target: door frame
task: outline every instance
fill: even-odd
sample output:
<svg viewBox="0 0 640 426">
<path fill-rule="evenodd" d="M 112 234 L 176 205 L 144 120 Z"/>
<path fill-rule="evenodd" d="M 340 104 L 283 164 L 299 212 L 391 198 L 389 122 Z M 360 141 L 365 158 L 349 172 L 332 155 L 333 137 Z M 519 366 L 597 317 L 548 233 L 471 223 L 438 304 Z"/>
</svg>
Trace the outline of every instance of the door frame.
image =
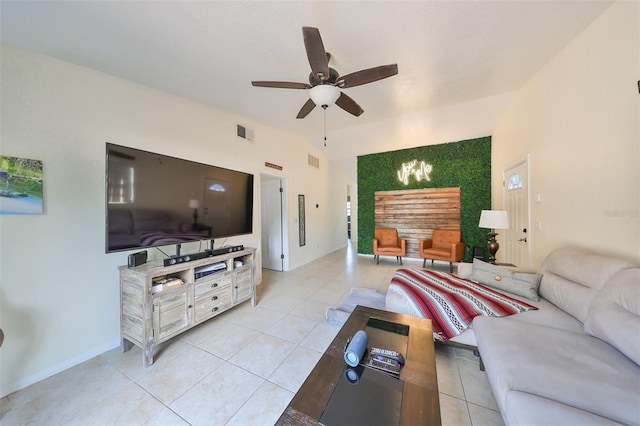
<svg viewBox="0 0 640 426">
<path fill-rule="evenodd" d="M 504 168 L 502 172 L 502 181 L 503 195 L 502 202 L 504 211 L 508 209 L 507 197 L 508 189 L 508 179 L 507 172 L 517 167 L 524 165 L 526 166 L 526 171 L 527 185 L 526 192 L 527 206 L 526 213 L 527 245 L 526 243 L 527 251 L 526 255 L 527 261 L 527 265 L 516 265 L 519 267 L 530 267 L 532 256 L 533 234 L 531 227 L 531 156 L 528 152 L 524 157 Z M 512 259 L 505 258 L 505 262 L 509 263 Z M 504 243 L 506 246 L 506 241 Z"/>
</svg>

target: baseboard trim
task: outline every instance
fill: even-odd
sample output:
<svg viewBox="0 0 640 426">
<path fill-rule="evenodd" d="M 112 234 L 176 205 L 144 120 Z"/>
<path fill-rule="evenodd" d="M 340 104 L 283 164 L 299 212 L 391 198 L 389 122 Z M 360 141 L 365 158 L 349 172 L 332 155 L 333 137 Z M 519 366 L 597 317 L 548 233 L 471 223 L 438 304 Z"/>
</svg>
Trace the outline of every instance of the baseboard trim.
<svg viewBox="0 0 640 426">
<path fill-rule="evenodd" d="M 0 385 L 0 399 L 12 393 L 27 387 L 61 372 L 84 362 L 115 348 L 120 346 L 121 342 L 119 338 L 117 340 L 109 342 L 85 352 L 51 367 L 19 379 L 10 383 L 4 383 Z"/>
</svg>

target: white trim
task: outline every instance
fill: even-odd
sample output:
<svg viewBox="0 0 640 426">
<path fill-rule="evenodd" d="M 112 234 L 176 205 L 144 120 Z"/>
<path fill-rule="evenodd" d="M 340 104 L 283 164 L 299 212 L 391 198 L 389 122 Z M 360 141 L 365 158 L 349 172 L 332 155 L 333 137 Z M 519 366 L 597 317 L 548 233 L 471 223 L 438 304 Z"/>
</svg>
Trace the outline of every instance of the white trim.
<svg viewBox="0 0 640 426">
<path fill-rule="evenodd" d="M 106 352 L 121 346 L 121 339 L 116 340 L 97 347 L 52 366 L 48 368 L 21 378 L 14 382 L 3 384 L 0 392 L 0 399 L 12 393 L 22 389 L 82 363 Z"/>
<path fill-rule="evenodd" d="M 503 169 L 503 179 L 505 176 L 505 171 L 519 166 L 526 163 L 530 163 L 530 153 L 527 153 L 524 157 L 508 166 Z"/>
</svg>

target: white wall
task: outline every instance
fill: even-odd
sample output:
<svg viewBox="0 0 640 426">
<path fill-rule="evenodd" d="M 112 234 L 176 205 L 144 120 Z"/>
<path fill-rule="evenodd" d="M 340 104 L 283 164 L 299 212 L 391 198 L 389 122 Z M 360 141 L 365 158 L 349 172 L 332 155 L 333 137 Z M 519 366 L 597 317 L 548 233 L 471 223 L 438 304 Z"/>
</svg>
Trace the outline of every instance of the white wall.
<svg viewBox="0 0 640 426">
<path fill-rule="evenodd" d="M 365 155 L 377 152 L 384 152 L 484 137 L 492 134 L 494 127 L 504 113 L 512 98 L 514 92 L 510 92 L 462 103 L 450 105 L 367 124 L 357 125 L 344 129 L 332 131 L 330 135 L 330 149 L 340 157 L 335 163 L 349 177 L 357 182 L 357 158 L 347 154 L 356 143 L 358 155 Z"/>
<path fill-rule="evenodd" d="M 0 355 L 0 392 L 4 395 L 119 345 L 119 289 L 117 267 L 126 263 L 128 252 L 104 254 L 105 200 L 105 141 L 253 173 L 258 180 L 261 172 L 287 177 L 289 218 L 297 218 L 297 194 L 305 194 L 314 207 L 307 213 L 307 245 L 300 249 L 297 244 L 297 223 L 289 223 L 291 239 L 289 264 L 292 269 L 345 245 L 347 239 L 327 230 L 344 215 L 344 196 L 333 197 L 346 191 L 347 179 L 339 172 L 333 173 L 323 155 L 301 138 L 174 96 L 65 62 L 1 45 L 1 154 L 42 160 L 44 165 L 44 215 L 0 215 L 0 324 L 6 336 Z M 254 231 L 252 235 L 228 239 L 226 243 L 260 247 L 260 212 L 256 179 L 256 205 L 254 209 Z M 238 122 L 255 131 L 255 143 L 247 142 L 234 136 Z M 321 170 L 306 165 L 309 152 L 320 159 Z M 265 161 L 282 165 L 283 171 L 277 172 L 264 166 Z M 183 246 L 183 253 L 199 251 L 197 243 Z M 150 258 L 162 258 L 158 250 L 149 250 Z"/>
<path fill-rule="evenodd" d="M 531 79 L 517 94 L 493 133 L 493 208 L 502 208 L 502 170 L 531 153 L 531 220 L 542 224 L 542 230 L 531 229 L 532 266 L 538 266 L 551 249 L 571 245 L 640 262 L 640 99 L 637 82 L 640 78 L 640 2 L 618 2 L 608 9 Z M 535 203 L 536 194 L 542 194 L 542 203 Z"/>
</svg>

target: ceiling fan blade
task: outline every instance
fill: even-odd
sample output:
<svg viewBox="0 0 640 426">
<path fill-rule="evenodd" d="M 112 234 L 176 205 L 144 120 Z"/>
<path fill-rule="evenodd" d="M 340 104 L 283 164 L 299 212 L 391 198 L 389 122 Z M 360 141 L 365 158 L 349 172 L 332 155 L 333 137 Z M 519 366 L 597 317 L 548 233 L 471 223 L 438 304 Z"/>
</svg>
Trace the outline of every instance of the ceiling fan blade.
<svg viewBox="0 0 640 426">
<path fill-rule="evenodd" d="M 336 105 L 337 105 L 344 110 L 355 116 L 360 116 L 364 111 L 352 98 L 345 94 L 346 93 L 341 92 L 340 96 L 336 101 Z"/>
<path fill-rule="evenodd" d="M 324 81 L 329 78 L 330 73 L 329 70 L 328 59 L 318 28 L 310 27 L 304 27 L 302 28 L 305 47 L 307 55 L 312 71 L 320 80 Z"/>
<path fill-rule="evenodd" d="M 315 107 L 316 106 L 312 99 L 309 99 L 303 106 L 300 110 L 296 118 L 299 119 L 305 118 Z"/>
<path fill-rule="evenodd" d="M 336 83 L 337 86 L 341 88 L 348 88 L 373 82 L 398 74 L 398 68 L 397 64 L 390 64 L 388 65 L 384 65 L 363 70 L 348 74 L 340 77 Z"/>
<path fill-rule="evenodd" d="M 280 88 L 293 89 L 310 89 L 312 86 L 306 83 L 289 82 L 273 81 L 252 81 L 252 85 L 258 87 Z"/>
</svg>

